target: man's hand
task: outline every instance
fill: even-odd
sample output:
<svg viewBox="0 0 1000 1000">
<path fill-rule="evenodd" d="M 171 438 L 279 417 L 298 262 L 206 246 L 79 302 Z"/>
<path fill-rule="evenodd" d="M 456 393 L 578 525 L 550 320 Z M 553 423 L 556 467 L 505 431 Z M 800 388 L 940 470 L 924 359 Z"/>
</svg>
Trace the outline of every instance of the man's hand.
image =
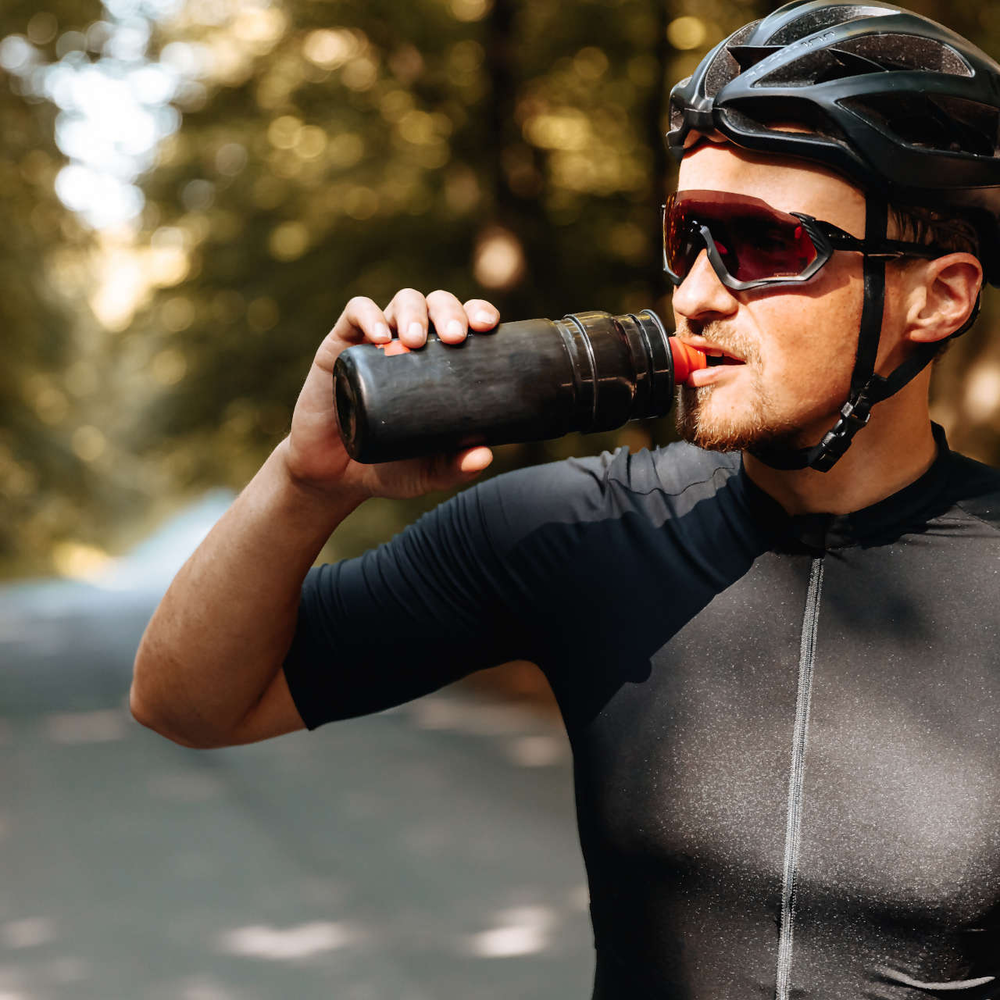
<svg viewBox="0 0 1000 1000">
<path fill-rule="evenodd" d="M 344 349 L 360 343 L 388 344 L 395 332 L 406 347 L 418 348 L 426 342 L 429 322 L 433 324 L 440 340 L 450 345 L 463 342 L 470 328 L 478 333 L 493 329 L 499 318 L 498 310 L 488 301 L 473 298 L 463 305 L 453 294 L 439 290 L 425 296 L 411 288 L 399 291 L 383 311 L 369 298 L 357 297 L 350 300 L 329 334 L 320 345 L 296 405 L 284 455 L 289 476 L 297 484 L 316 491 L 355 495 L 360 499 L 374 496 L 405 498 L 454 487 L 473 478 L 491 463 L 493 455 L 488 447 L 477 447 L 453 454 L 367 465 L 351 460 L 340 437 L 332 390 L 332 374 L 335 361 Z"/>
<path fill-rule="evenodd" d="M 131 696 L 132 713 L 143 723 L 184 745 L 206 747 L 248 742 L 302 728 L 303 722 L 294 704 L 281 666 L 294 634 L 303 579 L 328 536 L 355 507 L 369 496 L 409 497 L 467 482 L 490 463 L 493 453 L 484 446 L 448 456 L 364 466 L 351 460 L 340 438 L 333 398 L 332 369 L 342 349 L 364 342 L 387 343 L 396 329 L 407 348 L 423 345 L 431 321 L 445 343 L 461 343 L 470 328 L 480 333 L 497 325 L 498 310 L 485 300 L 473 300 L 463 305 L 453 296 L 440 290 L 426 297 L 410 289 L 398 292 L 384 312 L 367 298 L 354 298 L 320 346 L 295 408 L 290 436 L 282 442 L 177 575 L 148 626 L 137 656 Z"/>
</svg>

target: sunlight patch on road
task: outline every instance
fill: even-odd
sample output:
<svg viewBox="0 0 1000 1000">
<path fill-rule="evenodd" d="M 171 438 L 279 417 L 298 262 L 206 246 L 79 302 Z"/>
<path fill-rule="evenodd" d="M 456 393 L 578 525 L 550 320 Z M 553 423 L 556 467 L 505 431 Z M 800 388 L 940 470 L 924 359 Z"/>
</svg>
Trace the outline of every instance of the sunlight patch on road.
<svg viewBox="0 0 1000 1000">
<path fill-rule="evenodd" d="M 413 703 L 410 707 L 417 726 L 422 729 L 431 730 L 446 730 L 459 728 L 464 714 L 462 706 L 446 698 L 425 697 Z"/>
<path fill-rule="evenodd" d="M 31 917 L 6 922 L 0 926 L 0 939 L 7 948 L 16 949 L 36 947 L 50 942 L 56 938 L 55 922 L 51 919 L 44 917 Z"/>
<path fill-rule="evenodd" d="M 515 738 L 508 744 L 507 751 L 510 758 L 515 764 L 526 767 L 539 767 L 552 766 L 560 763 L 568 757 L 568 747 L 565 740 L 553 735 L 530 735 Z"/>
<path fill-rule="evenodd" d="M 479 697 L 457 696 L 450 694 L 426 696 L 403 707 L 419 728 L 429 730 L 450 730 L 471 735 L 488 736 L 523 735 L 539 728 L 540 722 L 532 711 L 522 706 L 497 702 Z"/>
<path fill-rule="evenodd" d="M 44 732 L 48 739 L 55 743 L 68 745 L 109 742 L 124 739 L 128 731 L 128 723 L 125 715 L 119 708 L 93 711 L 50 714 L 43 721 Z"/>
<path fill-rule="evenodd" d="M 496 927 L 474 935 L 469 939 L 468 948 L 473 955 L 486 958 L 519 956 L 539 953 L 548 947 L 556 916 L 551 908 L 544 906 L 523 906 L 500 911 L 495 914 Z"/>
<path fill-rule="evenodd" d="M 229 954 L 279 961 L 301 959 L 342 948 L 354 942 L 358 936 L 355 930 L 343 922 L 313 922 L 283 929 L 260 925 L 253 925 L 224 932 L 220 938 L 220 950 Z"/>
</svg>

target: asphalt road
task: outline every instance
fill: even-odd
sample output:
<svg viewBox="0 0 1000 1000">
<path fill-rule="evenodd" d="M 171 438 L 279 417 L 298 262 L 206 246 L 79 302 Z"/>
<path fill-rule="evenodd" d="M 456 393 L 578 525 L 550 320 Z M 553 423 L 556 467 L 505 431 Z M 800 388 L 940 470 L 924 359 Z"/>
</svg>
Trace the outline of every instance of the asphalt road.
<svg viewBox="0 0 1000 1000">
<path fill-rule="evenodd" d="M 248 747 L 205 752 L 180 748 L 135 725 L 124 706 L 132 654 L 159 587 L 116 589 L 61 582 L 0 590 L 0 1000 L 258 1000 L 289 996 L 304 1000 L 449 1000 L 453 998 L 582 1000 L 590 995 L 593 962 L 584 873 L 574 824 L 568 746 L 556 722 L 454 687 L 388 713 Z"/>
</svg>

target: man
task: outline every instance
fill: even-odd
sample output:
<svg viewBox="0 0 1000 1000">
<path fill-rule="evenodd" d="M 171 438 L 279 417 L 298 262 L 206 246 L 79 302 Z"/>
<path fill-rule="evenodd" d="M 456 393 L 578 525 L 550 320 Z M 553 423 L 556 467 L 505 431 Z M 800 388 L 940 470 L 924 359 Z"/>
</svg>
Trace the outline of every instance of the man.
<svg viewBox="0 0 1000 1000">
<path fill-rule="evenodd" d="M 572 743 L 580 834 L 590 882 L 597 955 L 595 998 L 654 998 L 998 996 L 1000 973 L 1000 474 L 954 454 L 928 416 L 929 359 L 975 315 L 984 270 L 995 279 L 1000 67 L 945 28 L 882 3 L 853 4 L 791 3 L 720 44 L 672 95 L 671 147 L 682 156 L 677 192 L 665 209 L 665 249 L 678 337 L 728 362 L 702 371 L 682 390 L 678 424 L 691 443 L 527 469 L 471 488 L 362 560 L 306 572 L 328 534 L 367 494 L 407 495 L 474 476 L 490 459 L 482 447 L 449 459 L 361 468 L 340 447 L 329 397 L 332 362 L 345 345 L 363 340 L 422 343 L 429 318 L 448 342 L 495 323 L 488 303 L 401 291 L 384 312 L 368 300 L 353 300 L 321 347 L 296 408 L 291 432 L 178 577 L 150 625 L 137 660 L 132 706 L 138 718 L 180 742 L 205 746 L 253 740 L 398 703 L 483 666 L 522 656 L 540 664 L 556 693 Z"/>
</svg>

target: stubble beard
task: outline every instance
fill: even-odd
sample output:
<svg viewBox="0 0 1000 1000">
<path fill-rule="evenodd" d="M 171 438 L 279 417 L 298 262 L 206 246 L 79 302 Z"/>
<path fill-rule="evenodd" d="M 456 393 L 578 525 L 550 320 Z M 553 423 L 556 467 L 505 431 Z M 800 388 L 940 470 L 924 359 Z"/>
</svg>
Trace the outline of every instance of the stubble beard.
<svg viewBox="0 0 1000 1000">
<path fill-rule="evenodd" d="M 699 388 L 681 386 L 677 401 L 676 426 L 681 438 L 704 449 L 724 452 L 739 451 L 758 446 L 770 438 L 766 417 L 766 409 L 762 400 L 756 394 L 749 405 L 738 417 L 715 414 L 710 402 L 716 387 L 710 385 Z"/>
<path fill-rule="evenodd" d="M 675 424 L 682 439 L 708 450 L 732 452 L 764 447 L 788 447 L 795 437 L 795 430 L 775 425 L 773 405 L 760 373 L 760 355 L 756 344 L 731 336 L 715 336 L 712 329 L 706 328 L 702 331 L 708 339 L 745 359 L 746 366 L 740 376 L 751 383 L 742 390 L 745 402 L 738 412 L 717 412 L 711 401 L 719 387 L 712 385 L 701 387 L 681 386 L 677 400 Z"/>
</svg>

